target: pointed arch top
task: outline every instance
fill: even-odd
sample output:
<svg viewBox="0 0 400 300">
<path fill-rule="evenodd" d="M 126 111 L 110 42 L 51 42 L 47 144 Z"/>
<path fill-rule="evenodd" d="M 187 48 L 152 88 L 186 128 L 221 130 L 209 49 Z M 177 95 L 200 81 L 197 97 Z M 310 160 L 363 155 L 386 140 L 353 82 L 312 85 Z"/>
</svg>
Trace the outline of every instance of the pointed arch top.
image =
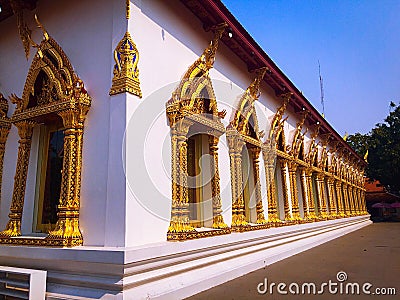
<svg viewBox="0 0 400 300">
<path fill-rule="evenodd" d="M 281 94 L 280 97 L 281 98 L 283 102 L 281 106 L 279 107 L 272 120 L 268 136 L 269 140 L 273 140 L 277 142 L 280 133 L 283 132 L 283 125 L 286 120 L 287 120 L 288 116 L 287 117 L 283 119 L 283 115 L 291 98 L 293 94 L 294 93 L 288 92 L 290 93 Z"/>
<path fill-rule="evenodd" d="M 319 158 L 318 157 L 318 146 L 316 142 L 316 137 L 317 137 L 319 133 L 320 125 L 318 122 L 314 127 L 314 130 L 312 134 L 311 135 L 311 140 L 310 145 L 308 149 L 308 153 L 306 158 L 306 162 L 311 166 L 315 163 L 315 159 Z"/>
<path fill-rule="evenodd" d="M 209 71 L 213 66 L 215 59 L 216 52 L 218 47 L 219 41 L 228 25 L 226 23 L 222 23 L 213 28 L 214 35 L 208 47 L 204 50 L 202 54 L 188 69 L 183 76 L 178 86 L 172 95 L 171 99 L 166 104 L 167 110 L 167 114 L 169 121 L 171 127 L 178 121 L 187 115 L 200 114 L 208 114 L 217 117 L 224 117 L 226 113 L 219 113 L 217 107 L 217 102 L 211 80 L 209 76 Z"/>
<path fill-rule="evenodd" d="M 237 109 L 234 111 L 232 120 L 231 121 L 229 127 L 237 130 L 241 135 L 249 137 L 259 141 L 263 134 L 259 129 L 257 117 L 254 102 L 259 98 L 260 94 L 260 86 L 261 82 L 265 75 L 267 68 L 266 67 L 256 70 L 256 77 L 243 94 L 239 101 Z"/>
<path fill-rule="evenodd" d="M 321 142 L 322 146 L 321 157 L 317 164 L 318 167 L 322 170 L 328 171 L 328 165 L 327 167 L 328 161 L 328 150 L 327 148 L 331 134 L 329 133 L 325 134 L 320 135 L 320 137 L 322 138 Z"/>
<path fill-rule="evenodd" d="M 298 158 L 299 156 L 300 150 L 302 149 L 304 142 L 304 137 L 307 132 L 308 132 L 308 128 L 306 128 L 305 132 L 301 133 L 305 121 L 309 113 L 307 110 L 305 110 L 301 112 L 301 118 L 297 125 L 293 139 L 291 149 L 291 154 L 295 157 L 293 158 Z"/>
<path fill-rule="evenodd" d="M 84 87 L 83 81 L 77 76 L 67 56 L 59 44 L 42 28 L 44 32 L 44 38 L 39 45 L 34 44 L 37 50 L 29 70 L 25 83 L 22 98 L 18 97 L 14 94 L 10 96 L 12 103 L 16 104 L 16 108 L 12 118 L 12 122 L 30 119 L 53 112 L 59 112 L 67 109 L 76 108 L 90 107 L 91 103 L 91 99 Z"/>
</svg>

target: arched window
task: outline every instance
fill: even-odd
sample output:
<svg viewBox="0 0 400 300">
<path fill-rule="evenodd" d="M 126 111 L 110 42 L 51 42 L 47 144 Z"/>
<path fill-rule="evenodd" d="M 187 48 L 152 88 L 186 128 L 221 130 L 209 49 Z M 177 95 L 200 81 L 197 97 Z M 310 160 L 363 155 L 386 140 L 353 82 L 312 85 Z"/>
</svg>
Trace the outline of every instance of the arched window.
<svg viewBox="0 0 400 300">
<path fill-rule="evenodd" d="M 216 99 L 210 78 L 208 73 L 213 64 L 218 42 L 224 30 L 225 25 L 214 30 L 214 37 L 210 44 L 203 53 L 188 69 L 177 88 L 173 93 L 171 98 L 166 104 L 166 110 L 171 132 L 171 149 L 172 205 L 170 225 L 167 235 L 167 240 L 182 240 L 211 235 L 225 234 L 230 232 L 222 217 L 219 180 L 218 161 L 218 145 L 219 137 L 226 131 L 220 119 L 225 114 L 218 112 Z M 198 227 L 209 227 L 208 234 L 203 230 L 198 231 Z M 204 158 L 209 157 L 208 162 Z"/>
<path fill-rule="evenodd" d="M 79 226 L 79 216 L 83 135 L 85 118 L 91 104 L 91 100 L 83 84 L 82 80 L 77 77 L 66 55 L 59 45 L 44 30 L 44 39 L 39 46 L 28 73 L 23 93 L 22 98 L 12 95 L 11 100 L 17 105 L 11 120 L 18 129 L 18 133 L 20 137 L 12 200 L 10 208 L 9 220 L 5 229 L 0 234 L 0 243 L 36 245 L 43 246 L 73 246 L 83 244 L 83 239 Z M 39 128 L 40 133 L 39 142 L 40 146 L 37 170 L 37 178 L 34 223 L 32 228 L 34 232 L 41 232 L 46 234 L 44 239 L 37 239 L 26 236 L 21 237 L 21 223 L 23 212 L 26 185 L 32 138 L 33 128 Z"/>
<path fill-rule="evenodd" d="M 259 69 L 256 77 L 243 94 L 232 116 L 231 121 L 227 128 L 227 138 L 230 155 L 230 160 L 232 188 L 232 229 L 237 231 L 250 230 L 252 224 L 260 228 L 264 228 L 267 222 L 265 219 L 261 194 L 261 188 L 259 172 L 259 158 L 262 146 L 254 102 L 258 99 L 260 83 L 265 73 L 266 69 Z"/>
</svg>

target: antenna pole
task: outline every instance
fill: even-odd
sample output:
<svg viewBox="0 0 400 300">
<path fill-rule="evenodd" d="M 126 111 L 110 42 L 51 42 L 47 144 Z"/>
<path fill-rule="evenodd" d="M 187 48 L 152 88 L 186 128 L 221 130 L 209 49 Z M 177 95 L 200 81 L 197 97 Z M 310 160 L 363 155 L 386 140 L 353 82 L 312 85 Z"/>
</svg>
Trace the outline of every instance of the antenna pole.
<svg viewBox="0 0 400 300">
<path fill-rule="evenodd" d="M 324 94 L 323 83 L 323 79 L 321 75 L 321 69 L 319 59 L 318 61 L 319 73 L 320 89 L 320 96 L 322 107 L 322 115 L 325 119 L 324 99 Z"/>
</svg>

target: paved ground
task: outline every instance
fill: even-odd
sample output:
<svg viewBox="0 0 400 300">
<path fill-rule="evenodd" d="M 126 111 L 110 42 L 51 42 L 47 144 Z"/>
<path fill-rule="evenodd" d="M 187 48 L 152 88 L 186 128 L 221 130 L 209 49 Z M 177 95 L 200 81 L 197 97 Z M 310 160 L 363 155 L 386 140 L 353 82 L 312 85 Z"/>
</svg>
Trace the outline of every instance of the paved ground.
<svg viewBox="0 0 400 300">
<path fill-rule="evenodd" d="M 289 300 L 296 299 L 386 299 L 400 299 L 400 223 L 375 223 L 357 231 L 281 261 L 196 295 L 188 299 L 196 300 L 207 299 L 274 299 L 278 300 L 285 299 Z M 344 291 L 347 283 L 359 283 L 360 289 L 360 295 L 340 294 L 340 289 L 336 295 L 329 293 L 329 287 L 324 287 L 324 293 L 319 295 L 307 294 L 307 289 L 305 289 L 306 294 L 300 295 L 294 295 L 289 292 L 288 285 L 292 283 L 298 283 L 301 293 L 302 283 L 315 283 L 318 290 L 323 282 L 339 283 L 336 275 L 341 271 L 347 273 L 347 280 L 342 282 Z M 272 283 L 286 283 L 287 295 L 278 294 L 275 285 L 272 295 L 268 289 L 264 295 L 257 292 L 257 286 L 266 279 L 268 279 L 268 286 Z M 397 295 L 377 295 L 375 288 L 388 288 L 395 287 Z M 362 285 L 367 282 L 373 284 L 369 289 L 370 295 L 363 294 L 361 290 Z M 333 291 L 337 286 L 331 286 Z M 297 285 L 291 285 L 295 289 Z"/>
</svg>

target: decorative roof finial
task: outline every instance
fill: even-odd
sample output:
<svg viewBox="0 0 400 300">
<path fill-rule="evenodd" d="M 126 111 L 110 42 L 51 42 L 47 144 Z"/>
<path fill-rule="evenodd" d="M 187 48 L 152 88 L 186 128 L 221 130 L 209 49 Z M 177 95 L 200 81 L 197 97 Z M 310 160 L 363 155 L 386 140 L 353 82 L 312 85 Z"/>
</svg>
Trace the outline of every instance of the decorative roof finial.
<svg viewBox="0 0 400 300">
<path fill-rule="evenodd" d="M 267 67 L 263 67 L 256 70 L 256 75 L 257 75 L 253 82 L 250 85 L 247 90 L 253 99 L 253 100 L 257 100 L 259 98 L 260 94 L 260 86 L 261 82 L 264 77 L 266 72 L 268 69 Z"/>
<path fill-rule="evenodd" d="M 126 0 L 126 19 L 129 20 L 130 18 L 130 0 Z"/>
<path fill-rule="evenodd" d="M 200 59 L 204 62 L 206 70 L 204 71 L 208 71 L 211 67 L 212 69 L 215 59 L 215 57 L 219 42 L 219 40 L 222 36 L 228 26 L 226 22 L 216 25 L 211 28 L 214 34 L 213 38 L 210 43 L 210 44 L 204 51 Z"/>
</svg>

